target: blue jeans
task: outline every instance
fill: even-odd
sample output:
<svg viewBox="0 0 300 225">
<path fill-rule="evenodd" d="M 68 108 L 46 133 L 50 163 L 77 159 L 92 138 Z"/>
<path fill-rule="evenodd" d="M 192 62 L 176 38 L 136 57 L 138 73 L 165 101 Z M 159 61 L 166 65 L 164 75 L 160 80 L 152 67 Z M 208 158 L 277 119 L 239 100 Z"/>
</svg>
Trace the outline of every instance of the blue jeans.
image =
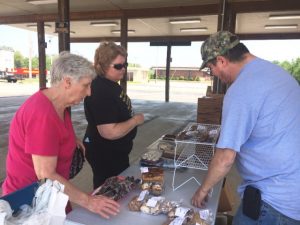
<svg viewBox="0 0 300 225">
<path fill-rule="evenodd" d="M 300 225 L 300 221 L 297 221 L 286 216 L 282 214 L 276 210 L 268 204 L 262 201 L 261 203 L 261 207 L 259 219 L 255 221 L 248 217 L 243 214 L 242 209 L 242 204 L 240 205 L 236 214 L 233 220 L 233 221 L 232 225 Z"/>
</svg>

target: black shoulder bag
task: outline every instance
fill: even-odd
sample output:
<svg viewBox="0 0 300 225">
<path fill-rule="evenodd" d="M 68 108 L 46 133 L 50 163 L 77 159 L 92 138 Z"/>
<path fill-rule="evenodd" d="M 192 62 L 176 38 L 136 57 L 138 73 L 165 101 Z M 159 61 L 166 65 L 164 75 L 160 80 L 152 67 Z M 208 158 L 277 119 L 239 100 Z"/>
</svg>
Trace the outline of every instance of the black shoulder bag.
<svg viewBox="0 0 300 225">
<path fill-rule="evenodd" d="M 73 157 L 70 169 L 69 178 L 70 179 L 74 178 L 81 170 L 83 167 L 83 163 L 84 165 L 85 160 L 83 152 L 80 148 L 76 146 Z"/>
</svg>

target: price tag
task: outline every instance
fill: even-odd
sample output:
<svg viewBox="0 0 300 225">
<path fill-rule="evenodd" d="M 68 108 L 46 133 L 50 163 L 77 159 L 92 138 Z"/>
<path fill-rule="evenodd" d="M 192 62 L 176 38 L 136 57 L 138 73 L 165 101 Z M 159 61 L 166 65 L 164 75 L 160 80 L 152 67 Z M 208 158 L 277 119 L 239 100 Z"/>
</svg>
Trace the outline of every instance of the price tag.
<svg viewBox="0 0 300 225">
<path fill-rule="evenodd" d="M 149 199 L 146 204 L 148 207 L 155 207 L 158 201 L 160 201 L 164 198 L 160 197 L 153 197 Z"/>
<path fill-rule="evenodd" d="M 181 217 L 179 218 L 184 218 L 186 214 L 190 209 L 188 208 L 182 207 L 178 207 L 177 209 L 176 207 L 175 216 Z"/>
<path fill-rule="evenodd" d="M 184 218 L 177 217 L 168 225 L 182 225 L 184 221 Z"/>
<path fill-rule="evenodd" d="M 141 173 L 145 173 L 149 172 L 148 167 L 140 167 Z"/>
<path fill-rule="evenodd" d="M 201 219 L 206 220 L 208 219 L 209 215 L 210 214 L 208 209 L 203 209 L 205 210 L 199 210 L 199 214 Z"/>
<path fill-rule="evenodd" d="M 146 206 L 151 207 L 152 207 L 152 208 L 156 206 L 157 202 L 158 201 L 152 198 L 151 198 L 147 201 Z"/>
<path fill-rule="evenodd" d="M 137 201 L 143 201 L 145 197 L 149 192 L 148 190 L 143 190 L 145 191 L 142 191 L 137 199 Z"/>
</svg>

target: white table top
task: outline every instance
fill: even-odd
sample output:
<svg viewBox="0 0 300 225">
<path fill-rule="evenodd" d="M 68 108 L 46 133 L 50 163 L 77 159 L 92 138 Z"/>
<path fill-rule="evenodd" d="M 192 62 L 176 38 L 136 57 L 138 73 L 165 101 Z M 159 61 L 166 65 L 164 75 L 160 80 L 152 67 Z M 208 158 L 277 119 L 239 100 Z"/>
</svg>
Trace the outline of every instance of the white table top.
<svg viewBox="0 0 300 225">
<path fill-rule="evenodd" d="M 101 224 L 128 225 L 135 224 L 150 225 L 162 225 L 167 219 L 167 215 L 149 215 L 139 212 L 131 212 L 128 208 L 128 204 L 133 197 L 140 194 L 141 190 L 135 190 L 119 201 L 121 207 L 121 211 L 118 215 L 107 220 L 102 218 L 98 215 L 91 212 L 83 208 L 79 207 L 74 208 L 67 216 L 68 220 L 88 225 Z M 173 170 L 168 169 L 164 171 L 165 181 L 165 189 L 162 195 L 168 200 L 173 201 L 181 201 L 184 206 L 194 208 L 190 203 L 192 196 L 199 186 L 197 182 L 192 179 L 178 189 L 174 191 L 172 187 Z M 192 177 L 194 177 L 201 182 L 207 171 L 196 169 L 188 169 L 180 170 L 176 169 L 175 186 L 180 184 Z M 211 198 L 208 199 L 207 207 L 214 215 L 213 221 L 215 221 L 221 188 L 223 183 L 220 181 L 214 188 Z M 141 177 L 140 169 L 139 165 L 132 165 L 120 175 L 127 176 L 133 176 L 137 178 Z"/>
</svg>

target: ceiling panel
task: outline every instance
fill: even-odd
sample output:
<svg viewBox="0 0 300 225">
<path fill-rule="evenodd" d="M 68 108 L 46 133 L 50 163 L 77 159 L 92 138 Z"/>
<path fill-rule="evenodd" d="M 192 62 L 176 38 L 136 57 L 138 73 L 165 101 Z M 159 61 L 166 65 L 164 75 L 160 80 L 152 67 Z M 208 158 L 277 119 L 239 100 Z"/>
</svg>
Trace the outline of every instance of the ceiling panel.
<svg viewBox="0 0 300 225">
<path fill-rule="evenodd" d="M 275 20 L 271 20 L 269 19 L 269 15 L 286 15 L 299 14 L 300 16 L 300 11 L 291 11 L 281 12 L 283 11 L 278 12 L 274 11 L 276 12 L 253 13 L 248 13 L 238 14 L 237 17 L 236 22 L 237 20 L 236 27 L 236 33 L 242 34 L 247 33 L 280 33 L 284 32 L 285 33 L 299 32 L 300 30 L 300 19 L 293 19 Z M 265 29 L 264 26 L 267 25 L 291 25 L 293 24 L 297 25 L 299 26 L 295 29 Z"/>
<path fill-rule="evenodd" d="M 128 37 L 165 36 L 195 36 L 208 35 L 217 31 L 218 16 L 219 6 L 220 0 L 126 0 L 70 0 L 70 12 L 92 12 L 86 13 L 84 19 L 80 18 L 77 20 L 91 20 L 87 21 L 70 21 L 70 29 L 76 33 L 71 33 L 71 37 L 77 38 L 114 37 L 119 37 L 120 35 L 111 33 L 111 29 L 120 29 L 120 20 L 116 17 L 121 15 L 122 9 L 127 13 L 129 9 L 132 16 L 128 19 L 128 28 L 137 31 L 133 34 L 129 34 Z M 294 33 L 297 37 L 300 27 L 300 20 L 277 20 L 269 21 L 268 16 L 273 13 L 280 14 L 300 14 L 300 7 L 299 0 L 284 0 L 295 4 L 297 10 L 270 12 L 272 11 L 261 12 L 258 6 L 261 1 L 265 7 L 267 2 L 272 8 L 276 2 L 277 8 L 283 5 L 282 1 L 260 0 L 229 0 L 226 2 L 245 4 L 254 3 L 250 6 L 257 12 L 245 13 L 238 13 L 236 17 L 236 34 L 251 34 Z M 26 21 L 36 21 L 35 15 L 54 15 L 54 17 L 49 17 L 48 21 L 53 19 L 57 13 L 57 4 L 35 5 L 28 3 L 24 0 L 0 0 L 0 19 L 9 16 L 9 18 L 15 18 L 19 15 L 32 15 L 32 18 Z M 95 15 L 104 15 L 100 11 L 111 12 L 118 12 L 101 18 L 115 18 L 119 25 L 114 27 L 98 27 L 90 26 L 90 21 L 100 17 L 91 16 L 93 10 Z M 179 19 L 184 17 L 173 16 L 177 14 L 180 15 L 181 9 L 186 6 L 187 12 L 193 11 L 190 16 L 185 16 L 184 18 L 201 18 L 200 24 L 189 24 L 171 25 L 168 19 Z M 161 14 L 165 12 L 163 8 L 158 18 L 147 18 L 152 16 L 157 10 L 148 10 L 151 8 L 159 9 L 161 7 L 175 7 L 170 17 L 162 17 Z M 268 30 L 264 29 L 264 25 L 276 25 L 293 24 L 297 24 L 297 29 L 288 29 Z M 206 27 L 208 31 L 200 32 L 180 32 L 180 28 L 194 28 L 197 27 Z M 50 23 L 44 22 L 51 25 L 51 28 L 45 28 L 46 34 L 54 35 L 54 21 Z M 11 24 L 14 26 L 24 29 L 28 29 L 27 22 L 22 24 Z M 147 12 L 146 18 L 142 18 L 146 14 L 142 13 Z M 202 10 L 199 16 L 198 10 Z M 244 11 L 246 7 L 241 7 Z M 207 14 L 206 10 L 211 10 Z M 36 28 L 31 28 L 31 30 L 36 30 Z M 212 8 L 213 4 L 217 5 Z"/>
<path fill-rule="evenodd" d="M 198 35 L 207 35 L 213 33 L 217 31 L 217 16 L 195 16 L 191 17 L 175 17 L 153 18 L 131 19 L 128 20 L 128 30 L 135 30 L 135 34 L 128 34 L 128 36 L 135 37 L 142 36 L 140 37 L 151 36 L 175 36 Z M 118 38 L 119 34 L 112 34 L 111 31 L 114 30 L 120 30 L 120 20 L 116 19 L 112 20 L 102 20 L 102 22 L 107 21 L 111 21 L 119 23 L 117 26 L 110 26 L 106 27 L 100 26 L 91 26 L 90 23 L 92 21 L 71 21 L 70 26 L 71 33 L 71 37 L 81 38 L 86 37 L 109 37 L 114 36 Z M 201 22 L 196 24 L 170 24 L 169 21 L 171 19 L 186 19 L 188 18 L 200 18 Z M 180 28 L 196 28 L 199 27 L 205 27 L 209 29 L 203 32 L 200 31 L 196 32 L 180 32 Z M 55 24 L 50 22 L 45 22 L 45 24 L 52 26 L 49 28 L 45 25 L 45 33 L 49 35 L 57 35 L 54 33 L 55 29 Z M 29 24 L 13 24 L 13 26 L 23 29 L 30 29 L 26 26 Z M 33 27 L 29 30 L 36 31 L 37 27 Z"/>
</svg>

